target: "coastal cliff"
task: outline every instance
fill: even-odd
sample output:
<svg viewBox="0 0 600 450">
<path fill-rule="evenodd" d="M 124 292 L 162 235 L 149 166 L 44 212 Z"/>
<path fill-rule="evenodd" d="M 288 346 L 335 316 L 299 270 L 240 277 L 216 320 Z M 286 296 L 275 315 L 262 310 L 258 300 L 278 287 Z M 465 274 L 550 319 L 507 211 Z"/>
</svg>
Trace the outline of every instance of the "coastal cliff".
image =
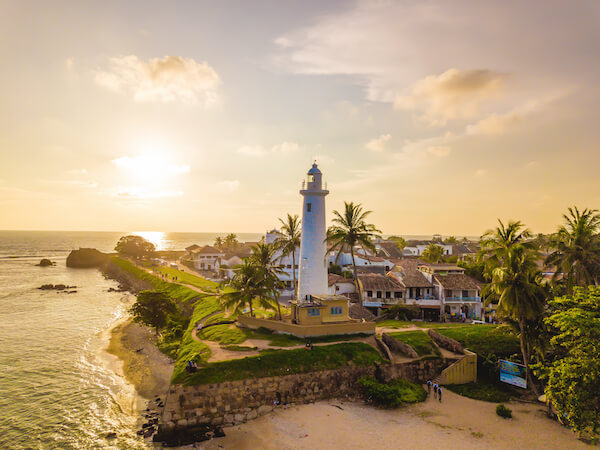
<svg viewBox="0 0 600 450">
<path fill-rule="evenodd" d="M 80 248 L 77 250 L 72 250 L 67 257 L 66 262 L 67 267 L 74 268 L 98 268 L 109 262 L 110 258 L 107 254 L 101 252 L 93 248 Z"/>
</svg>

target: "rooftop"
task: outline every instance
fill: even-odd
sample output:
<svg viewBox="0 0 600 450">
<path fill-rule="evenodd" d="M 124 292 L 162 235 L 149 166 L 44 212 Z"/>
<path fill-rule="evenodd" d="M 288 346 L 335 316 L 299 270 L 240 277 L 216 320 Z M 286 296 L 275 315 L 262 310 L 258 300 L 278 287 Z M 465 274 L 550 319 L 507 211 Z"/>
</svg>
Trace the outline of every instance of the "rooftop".
<svg viewBox="0 0 600 450">
<path fill-rule="evenodd" d="M 358 277 L 362 286 L 363 290 L 378 291 L 394 291 L 404 289 L 404 287 L 401 282 L 397 281 L 394 277 L 387 276 L 379 274 L 362 274 L 357 276 Z"/>
<path fill-rule="evenodd" d="M 440 283 L 443 289 L 456 290 L 480 290 L 481 286 L 478 281 L 471 277 L 467 275 L 463 274 L 448 274 L 444 275 L 440 274 L 434 274 L 435 279 Z"/>
</svg>

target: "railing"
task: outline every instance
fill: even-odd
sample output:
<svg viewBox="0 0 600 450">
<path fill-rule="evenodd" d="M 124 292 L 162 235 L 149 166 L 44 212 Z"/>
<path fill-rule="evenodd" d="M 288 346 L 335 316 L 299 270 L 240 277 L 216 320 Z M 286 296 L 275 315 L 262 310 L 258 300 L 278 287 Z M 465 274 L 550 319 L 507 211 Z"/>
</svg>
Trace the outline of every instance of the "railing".
<svg viewBox="0 0 600 450">
<path fill-rule="evenodd" d="M 454 296 L 452 297 L 445 297 L 445 302 L 478 302 L 482 301 L 480 297 L 462 297 Z"/>
</svg>

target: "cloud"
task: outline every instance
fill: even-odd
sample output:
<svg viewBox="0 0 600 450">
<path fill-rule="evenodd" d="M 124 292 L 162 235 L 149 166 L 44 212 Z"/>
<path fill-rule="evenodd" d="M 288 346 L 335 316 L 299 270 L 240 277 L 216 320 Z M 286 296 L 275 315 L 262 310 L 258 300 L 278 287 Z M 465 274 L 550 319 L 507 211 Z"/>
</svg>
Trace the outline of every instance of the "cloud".
<svg viewBox="0 0 600 450">
<path fill-rule="evenodd" d="M 332 164 L 336 161 L 335 160 L 334 158 L 328 155 L 322 154 L 317 154 L 319 155 L 314 155 L 313 158 L 317 163 L 318 164 Z"/>
<path fill-rule="evenodd" d="M 433 155 L 437 157 L 444 157 L 449 155 L 451 151 L 451 148 L 447 146 L 430 146 L 426 148 L 426 152 Z"/>
<path fill-rule="evenodd" d="M 432 75 L 428 76 L 414 84 L 409 93 L 405 95 L 398 95 L 394 103 L 395 108 L 421 112 L 425 120 L 432 124 L 445 124 L 450 120 L 472 118 L 478 114 L 482 103 L 496 96 L 503 86 L 506 75 L 488 70 L 461 70 L 453 68 L 446 71 L 438 76 Z"/>
<path fill-rule="evenodd" d="M 220 77 L 214 69 L 205 62 L 198 63 L 194 59 L 177 56 L 166 56 L 162 58 L 155 58 L 144 61 L 134 55 L 110 58 L 108 69 L 96 72 L 95 80 L 98 85 L 113 91 L 131 94 L 136 102 L 167 102 L 180 101 L 186 103 L 202 103 L 207 107 L 214 105 L 218 98 L 218 89 L 221 83 Z"/>
<path fill-rule="evenodd" d="M 156 199 L 178 197 L 183 195 L 185 193 L 182 191 L 151 191 L 144 188 L 136 187 L 131 187 L 123 188 L 119 187 L 113 194 L 113 196 L 118 198 L 125 199 Z"/>
<path fill-rule="evenodd" d="M 246 156 L 259 158 L 267 155 L 268 154 L 274 154 L 287 155 L 296 153 L 304 149 L 298 143 L 285 141 L 281 143 L 274 145 L 270 148 L 266 148 L 261 145 L 249 145 L 243 146 L 237 149 L 238 153 Z"/>
<path fill-rule="evenodd" d="M 233 191 L 238 189 L 240 185 L 240 181 L 238 180 L 224 180 L 218 183 L 218 185 L 229 191 Z"/>
<path fill-rule="evenodd" d="M 81 168 L 79 169 L 72 169 L 67 171 L 68 174 L 79 175 L 87 175 L 88 173 L 87 169 L 85 168 Z"/>
<path fill-rule="evenodd" d="M 386 145 L 391 139 L 391 134 L 383 134 L 378 137 L 369 141 L 365 146 L 365 148 L 371 151 L 376 152 L 384 152 Z"/>
</svg>

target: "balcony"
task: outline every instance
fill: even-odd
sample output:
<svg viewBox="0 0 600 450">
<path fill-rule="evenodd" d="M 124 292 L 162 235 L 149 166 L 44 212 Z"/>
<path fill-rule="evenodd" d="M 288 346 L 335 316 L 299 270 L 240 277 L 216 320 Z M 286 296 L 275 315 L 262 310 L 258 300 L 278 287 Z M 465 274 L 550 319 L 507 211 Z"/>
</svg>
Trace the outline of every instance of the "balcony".
<svg viewBox="0 0 600 450">
<path fill-rule="evenodd" d="M 466 297 L 454 296 L 452 297 L 445 297 L 444 302 L 447 303 L 455 302 L 466 303 L 472 303 L 481 302 L 481 298 L 479 297 Z"/>
</svg>

